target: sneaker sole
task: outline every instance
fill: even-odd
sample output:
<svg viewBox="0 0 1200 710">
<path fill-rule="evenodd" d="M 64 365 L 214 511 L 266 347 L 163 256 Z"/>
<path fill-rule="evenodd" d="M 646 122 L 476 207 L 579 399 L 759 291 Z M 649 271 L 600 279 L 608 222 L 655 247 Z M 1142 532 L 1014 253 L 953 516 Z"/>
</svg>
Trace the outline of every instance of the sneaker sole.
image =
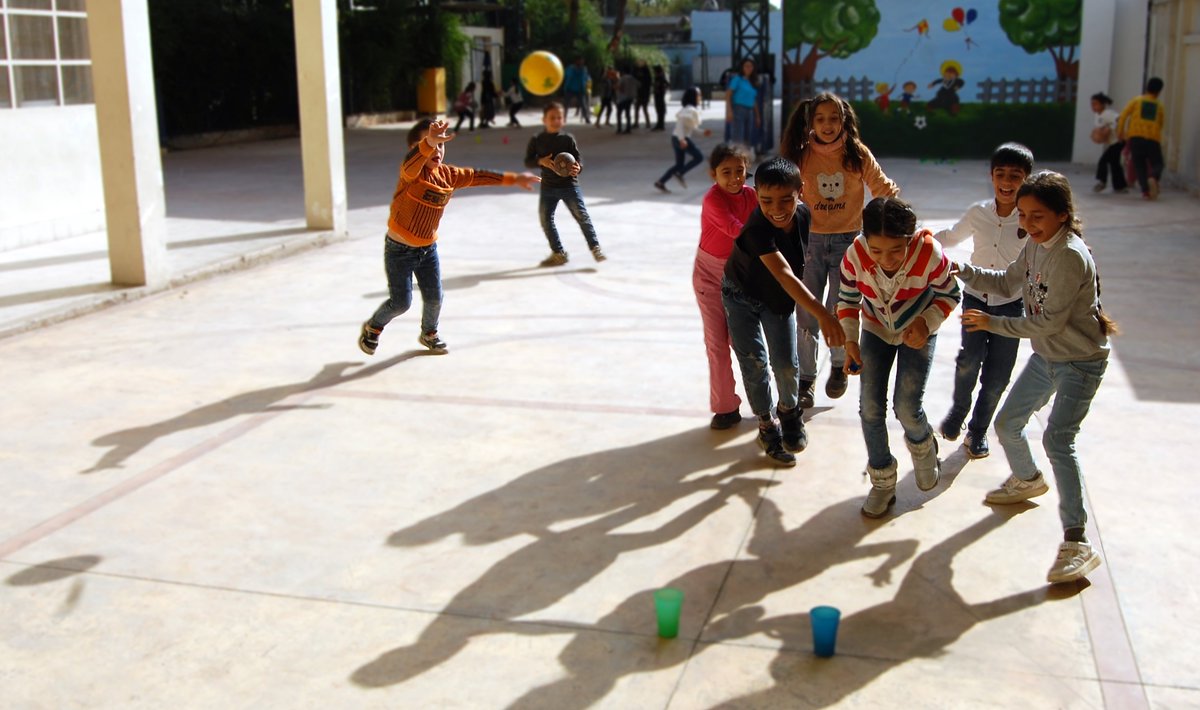
<svg viewBox="0 0 1200 710">
<path fill-rule="evenodd" d="M 1048 485 L 1044 484 L 1042 487 L 1032 490 L 1014 497 L 1008 497 L 1001 499 L 998 497 L 993 497 L 990 493 L 985 496 L 985 502 L 991 504 L 1005 505 L 1018 503 L 1036 497 L 1040 496 L 1048 492 Z"/>
<path fill-rule="evenodd" d="M 448 348 L 444 346 L 440 347 L 432 346 L 424 342 L 420 336 L 418 336 L 418 343 L 424 347 L 425 347 L 431 352 L 440 354 L 444 354 L 448 352 Z"/>
<path fill-rule="evenodd" d="M 968 458 L 972 460 L 977 460 L 981 459 L 986 458 L 990 455 L 990 451 L 981 454 L 973 452 L 968 448 L 964 444 L 964 448 L 966 448 Z"/>
<path fill-rule="evenodd" d="M 1054 576 L 1048 574 L 1047 581 L 1052 584 L 1057 584 L 1073 582 L 1083 578 L 1089 573 L 1099 567 L 1101 563 L 1101 557 L 1097 554 L 1091 558 L 1081 567 L 1073 572 L 1062 575 Z"/>
</svg>

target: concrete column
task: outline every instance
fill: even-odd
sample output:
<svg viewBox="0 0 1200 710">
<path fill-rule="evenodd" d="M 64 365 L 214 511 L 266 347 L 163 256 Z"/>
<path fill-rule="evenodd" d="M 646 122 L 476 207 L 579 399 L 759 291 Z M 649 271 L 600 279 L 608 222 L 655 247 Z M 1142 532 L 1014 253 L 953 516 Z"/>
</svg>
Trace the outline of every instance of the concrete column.
<svg viewBox="0 0 1200 710">
<path fill-rule="evenodd" d="M 1074 139 L 1072 149 L 1072 162 L 1095 165 L 1105 147 L 1092 142 L 1090 137 L 1095 115 L 1090 106 L 1090 95 L 1102 91 L 1112 96 L 1111 79 L 1117 8 L 1115 0 L 1087 0 L 1082 9 L 1082 27 L 1074 127 Z M 1114 95 L 1114 108 L 1119 113 L 1125 99 Z"/>
<path fill-rule="evenodd" d="M 87 3 L 89 36 L 111 275 L 114 284 L 134 286 L 159 284 L 167 279 L 165 203 L 156 113 L 147 0 L 108 0 Z"/>
<path fill-rule="evenodd" d="M 341 112 L 336 2 L 324 0 L 296 0 L 293 4 L 294 16 L 303 173 L 307 225 L 311 229 L 333 230 L 338 235 L 347 231 L 347 203 L 343 135 L 343 122 Z"/>
</svg>

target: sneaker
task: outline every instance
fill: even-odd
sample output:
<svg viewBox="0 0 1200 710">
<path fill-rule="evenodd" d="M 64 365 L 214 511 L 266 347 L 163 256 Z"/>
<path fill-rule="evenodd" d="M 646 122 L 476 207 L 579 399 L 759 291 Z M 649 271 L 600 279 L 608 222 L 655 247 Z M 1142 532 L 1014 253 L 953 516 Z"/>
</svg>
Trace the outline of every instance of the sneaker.
<svg viewBox="0 0 1200 710">
<path fill-rule="evenodd" d="M 1065 541 L 1060 544 L 1056 558 L 1047 575 L 1047 581 L 1052 584 L 1071 582 L 1082 578 L 1101 564 L 1101 558 L 1089 543 Z"/>
<path fill-rule="evenodd" d="M 664 193 L 670 193 L 670 191 L 665 185 L 662 181 L 657 181 L 653 184 L 658 190 Z"/>
<path fill-rule="evenodd" d="M 968 432 L 964 440 L 964 445 L 970 459 L 980 459 L 988 457 L 990 452 L 986 434 L 976 434 Z"/>
<path fill-rule="evenodd" d="M 802 409 L 809 409 L 814 407 L 814 394 L 815 383 L 813 380 L 799 379 L 799 394 L 798 407 Z"/>
<path fill-rule="evenodd" d="M 591 248 L 591 252 L 596 262 L 601 262 L 606 260 L 606 256 L 599 245 L 597 245 Z"/>
<path fill-rule="evenodd" d="M 419 334 L 418 342 L 430 350 L 436 352 L 443 353 L 447 351 L 447 344 L 439 337 L 437 332 Z"/>
<path fill-rule="evenodd" d="M 683 189 L 687 189 L 687 185 L 683 175 L 679 174 L 675 174 L 675 178 Z"/>
<path fill-rule="evenodd" d="M 1125 188 L 1116 189 L 1115 188 L 1113 192 L 1116 194 L 1128 194 L 1130 190 L 1129 189 L 1128 187 L 1123 187 Z"/>
<path fill-rule="evenodd" d="M 1010 475 L 1000 487 L 987 493 L 984 502 L 992 504 L 1014 504 L 1042 495 L 1048 491 L 1048 487 L 1040 471 L 1033 480 L 1027 481 L 1020 479 L 1015 475 Z"/>
<path fill-rule="evenodd" d="M 379 336 L 383 330 L 371 327 L 368 320 L 362 324 L 358 345 L 363 352 L 369 355 L 373 355 L 377 349 Z"/>
<path fill-rule="evenodd" d="M 790 452 L 796 453 L 801 452 L 807 447 L 808 440 L 802 417 L 802 410 L 797 407 L 787 412 L 777 408 L 776 413 L 780 421 L 782 434 L 783 445 Z"/>
<path fill-rule="evenodd" d="M 768 429 L 760 428 L 757 441 L 768 457 L 785 466 L 794 466 L 796 462 L 795 456 L 786 450 L 783 444 L 783 437 L 778 425 L 773 425 Z"/>
<path fill-rule="evenodd" d="M 1094 193 L 1098 193 L 1103 192 L 1106 186 L 1104 182 L 1097 181 L 1092 189 Z"/>
<path fill-rule="evenodd" d="M 564 251 L 554 251 L 546 258 L 540 262 L 539 266 L 544 267 L 551 267 L 563 265 L 568 262 L 568 254 Z"/>
<path fill-rule="evenodd" d="M 940 435 L 947 441 L 952 442 L 958 439 L 964 427 L 961 420 L 957 420 L 950 415 L 947 415 L 940 424 L 939 429 Z"/>
<path fill-rule="evenodd" d="M 1159 197 L 1160 189 L 1159 181 L 1153 177 L 1148 180 L 1150 200 L 1155 200 Z"/>
<path fill-rule="evenodd" d="M 727 412 L 714 414 L 710 423 L 710 428 L 714 430 L 723 430 L 730 429 L 742 420 L 742 417 L 737 409 Z"/>
<path fill-rule="evenodd" d="M 847 388 L 848 380 L 847 376 L 842 368 L 837 366 L 832 366 L 829 379 L 827 381 L 825 389 L 827 396 L 833 399 L 840 398 L 845 392 Z"/>
</svg>

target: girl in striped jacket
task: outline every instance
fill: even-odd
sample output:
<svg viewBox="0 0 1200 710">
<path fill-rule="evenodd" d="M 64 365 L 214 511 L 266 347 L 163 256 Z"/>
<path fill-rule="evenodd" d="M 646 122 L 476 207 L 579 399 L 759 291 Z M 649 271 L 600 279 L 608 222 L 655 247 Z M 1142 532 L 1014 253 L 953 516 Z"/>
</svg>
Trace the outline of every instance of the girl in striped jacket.
<svg viewBox="0 0 1200 710">
<path fill-rule="evenodd" d="M 898 461 L 890 453 L 886 423 L 887 385 L 894 362 L 897 370 L 894 398 L 894 409 L 905 433 L 905 441 L 912 457 L 917 485 L 923 491 L 931 490 L 938 483 L 939 471 L 937 444 L 923 407 L 922 401 L 933 358 L 937 329 L 961 299 L 958 284 L 951 274 L 950 263 L 929 230 L 916 231 L 916 216 L 909 205 L 896 197 L 874 198 L 863 211 L 863 233 L 854 240 L 842 260 L 837 314 L 846 336 L 847 374 L 861 375 L 860 415 L 868 456 L 867 472 L 873 484 L 861 512 L 872 519 L 883 516 L 895 500 Z"/>
</svg>

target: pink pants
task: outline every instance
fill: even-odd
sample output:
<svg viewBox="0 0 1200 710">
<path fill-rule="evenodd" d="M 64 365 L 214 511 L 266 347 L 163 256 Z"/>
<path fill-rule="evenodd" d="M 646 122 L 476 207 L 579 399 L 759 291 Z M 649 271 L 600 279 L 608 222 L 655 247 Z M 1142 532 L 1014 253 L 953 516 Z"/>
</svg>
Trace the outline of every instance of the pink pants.
<svg viewBox="0 0 1200 710">
<path fill-rule="evenodd" d="M 731 412 L 739 408 L 741 400 L 735 391 L 735 381 L 732 367 L 730 338 L 722 298 L 721 287 L 725 261 L 698 248 L 693 273 L 693 284 L 702 319 L 710 382 L 710 408 L 715 413 Z"/>
</svg>

